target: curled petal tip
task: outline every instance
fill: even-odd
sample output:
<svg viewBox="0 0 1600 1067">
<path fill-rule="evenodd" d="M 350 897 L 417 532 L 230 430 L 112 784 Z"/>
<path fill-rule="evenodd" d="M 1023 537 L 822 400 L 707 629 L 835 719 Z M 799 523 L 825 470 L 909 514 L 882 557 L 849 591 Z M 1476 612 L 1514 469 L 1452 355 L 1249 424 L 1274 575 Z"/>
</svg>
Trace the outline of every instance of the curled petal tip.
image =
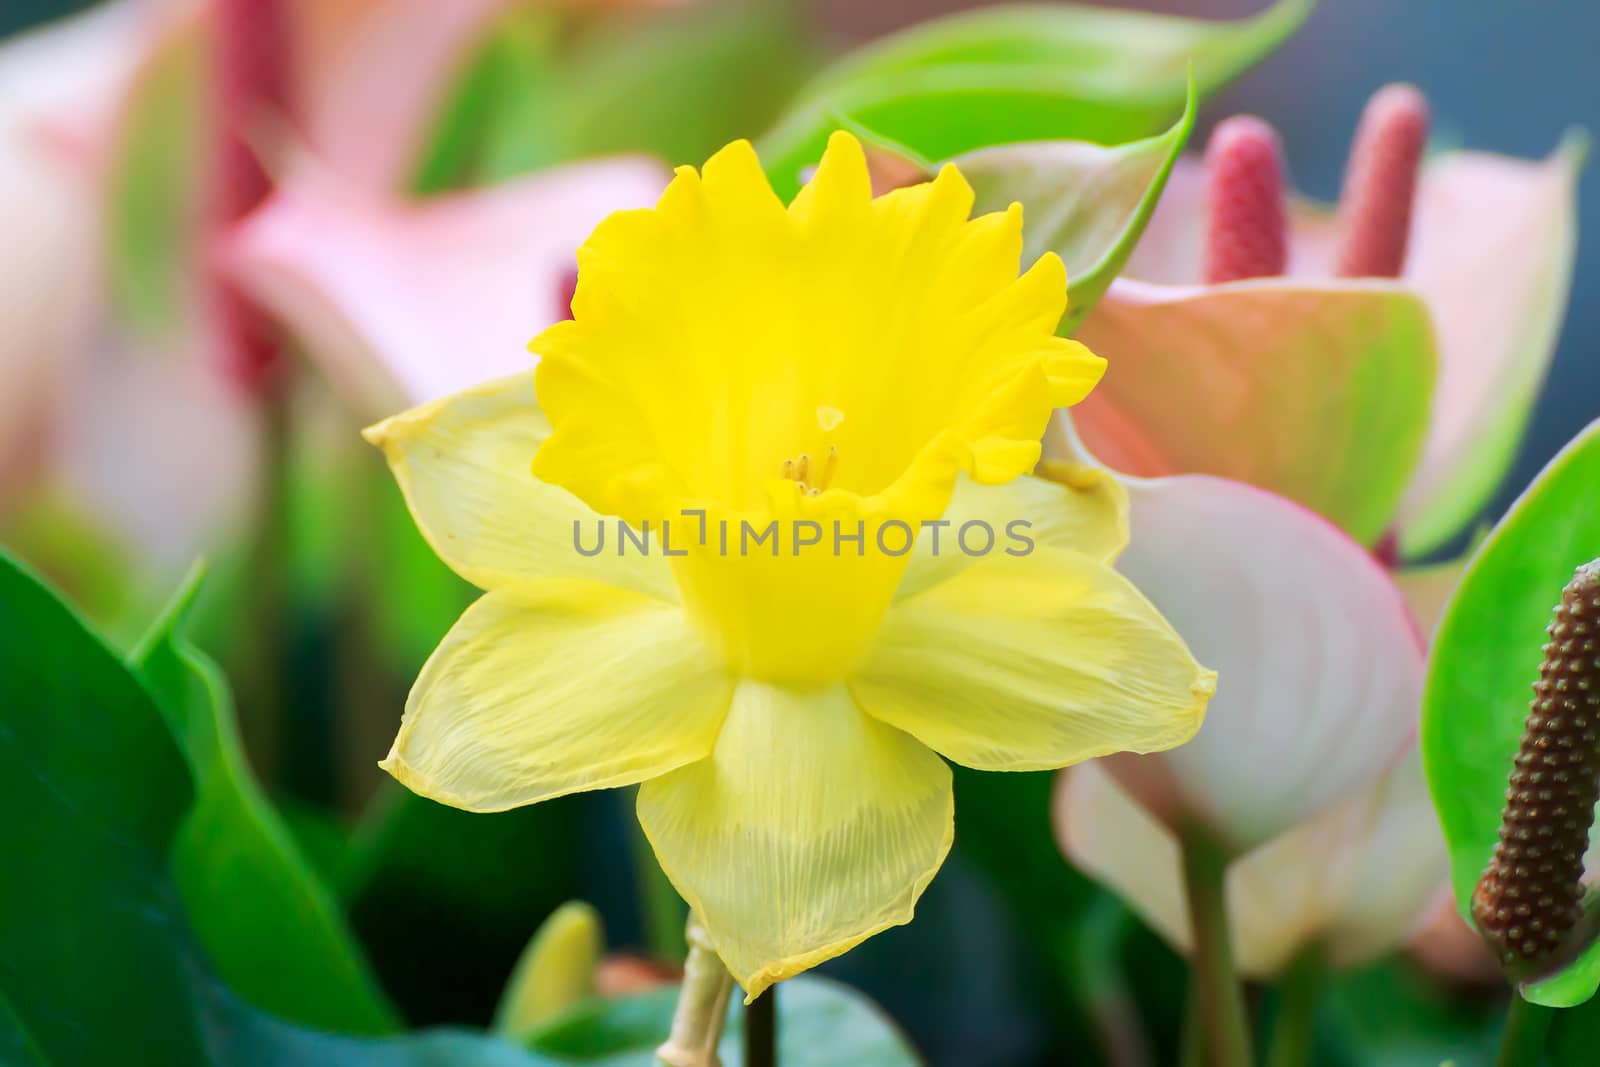
<svg viewBox="0 0 1600 1067">
<path fill-rule="evenodd" d="M 1398 277 L 1404 268 L 1419 169 L 1426 142 L 1430 118 L 1426 98 L 1412 85 L 1394 84 L 1382 89 L 1370 99 L 1354 140 L 1340 205 L 1340 233 L 1334 268 L 1337 275 L 1347 277 Z"/>
<path fill-rule="evenodd" d="M 1278 137 L 1270 125 L 1252 116 L 1237 116 L 1221 122 L 1213 133 L 1206 151 L 1208 214 L 1204 269 L 1205 281 L 1213 284 L 1246 278 L 1282 275 L 1287 265 L 1287 239 L 1282 156 Z"/>
</svg>

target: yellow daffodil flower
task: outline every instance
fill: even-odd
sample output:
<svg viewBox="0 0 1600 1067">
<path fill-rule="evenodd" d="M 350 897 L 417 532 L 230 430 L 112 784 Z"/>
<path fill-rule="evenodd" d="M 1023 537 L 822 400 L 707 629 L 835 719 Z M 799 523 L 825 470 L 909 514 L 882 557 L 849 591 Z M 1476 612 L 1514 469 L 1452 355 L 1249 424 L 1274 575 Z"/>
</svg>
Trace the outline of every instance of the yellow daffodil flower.
<svg viewBox="0 0 1600 1067">
<path fill-rule="evenodd" d="M 809 186 L 787 207 L 772 192 L 748 143 L 730 145 L 699 170 L 681 168 L 655 208 L 612 214 L 581 249 L 574 316 L 534 340 L 538 371 L 487 383 L 390 419 L 367 432 L 385 451 L 424 536 L 462 576 L 487 591 L 445 638 L 418 678 L 386 768 L 412 790 L 467 810 L 496 811 L 580 790 L 639 783 L 638 816 L 664 868 L 750 996 L 908 919 L 954 838 L 950 760 L 993 771 L 1053 768 L 1112 752 L 1165 750 L 1196 731 L 1215 683 L 1161 616 L 1109 564 L 1126 540 L 1126 498 L 1112 479 L 1070 464 L 1031 477 L 1050 410 L 1079 401 L 1100 377 L 1102 360 L 1053 333 L 1067 302 L 1062 264 L 1048 255 L 1019 277 L 1020 209 L 969 219 L 974 194 L 953 167 L 931 182 L 873 198 L 860 144 L 837 134 Z M 607 516 L 623 539 L 594 550 Z"/>
</svg>

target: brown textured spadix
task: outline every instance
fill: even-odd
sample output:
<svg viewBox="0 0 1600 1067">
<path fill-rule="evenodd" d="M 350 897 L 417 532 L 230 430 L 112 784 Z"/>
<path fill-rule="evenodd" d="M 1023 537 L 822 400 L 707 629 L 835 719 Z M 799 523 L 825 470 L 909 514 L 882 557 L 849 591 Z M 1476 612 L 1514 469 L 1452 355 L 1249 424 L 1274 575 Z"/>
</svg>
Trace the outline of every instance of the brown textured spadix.
<svg viewBox="0 0 1600 1067">
<path fill-rule="evenodd" d="M 1498 845 L 1473 896 L 1473 914 L 1480 931 L 1505 966 L 1514 970 L 1534 966 L 1554 955 L 1582 916 L 1583 859 L 1600 789 L 1600 559 L 1580 567 L 1564 591 L 1543 649 L 1544 659 L 1507 792 Z"/>
</svg>

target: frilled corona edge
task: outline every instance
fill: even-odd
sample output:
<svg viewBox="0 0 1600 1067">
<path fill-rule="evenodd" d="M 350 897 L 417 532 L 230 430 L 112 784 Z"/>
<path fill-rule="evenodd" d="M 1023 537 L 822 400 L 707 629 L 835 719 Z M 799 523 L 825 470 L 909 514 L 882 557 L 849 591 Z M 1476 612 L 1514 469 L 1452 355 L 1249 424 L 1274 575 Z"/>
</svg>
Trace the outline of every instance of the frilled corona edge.
<svg viewBox="0 0 1600 1067">
<path fill-rule="evenodd" d="M 1582 916 L 1584 855 L 1600 789 L 1600 601 L 1600 559 L 1580 567 L 1564 590 L 1543 649 L 1544 659 L 1507 792 L 1498 842 L 1492 860 L 1474 892 L 1473 915 L 1482 934 L 1507 969 L 1531 968 L 1555 955 Z"/>
</svg>

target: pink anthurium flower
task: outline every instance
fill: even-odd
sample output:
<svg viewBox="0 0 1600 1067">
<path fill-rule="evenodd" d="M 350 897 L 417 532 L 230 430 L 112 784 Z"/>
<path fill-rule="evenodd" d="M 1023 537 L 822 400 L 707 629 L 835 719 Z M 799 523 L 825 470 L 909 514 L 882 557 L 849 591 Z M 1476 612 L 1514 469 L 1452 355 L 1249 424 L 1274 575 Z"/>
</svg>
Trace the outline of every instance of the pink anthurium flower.
<svg viewBox="0 0 1600 1067">
<path fill-rule="evenodd" d="M 8 251 L 0 265 L 0 425 L 0 505 L 37 474 L 44 460 L 49 420 L 41 415 L 59 395 L 72 364 L 89 345 L 97 259 L 91 186 L 73 163 L 79 146 L 66 119 L 75 117 L 82 128 L 90 118 L 75 108 L 85 84 L 93 95 L 105 95 L 128 73 L 119 47 L 136 26 L 135 13 L 125 5 L 115 5 L 0 43 L 0 242 Z"/>
<path fill-rule="evenodd" d="M 244 222 L 224 248 L 224 263 L 234 279 L 300 337 L 356 411 L 368 417 L 431 400 L 531 364 L 526 342 L 543 328 L 568 316 L 576 248 L 599 221 L 613 211 L 652 205 L 670 176 L 663 167 L 643 158 L 619 158 L 555 167 L 536 175 L 465 193 L 411 202 L 368 192 L 312 167 L 290 178 L 264 207 Z"/>
<path fill-rule="evenodd" d="M 1200 829 L 1231 855 L 1227 892 L 1241 966 L 1253 974 L 1275 974 L 1303 949 L 1320 943 L 1333 964 L 1355 963 L 1404 941 L 1441 891 L 1447 863 L 1416 757 L 1417 706 L 1424 669 L 1425 644 L 1392 576 L 1368 551 L 1325 519 L 1286 498 L 1244 483 L 1205 475 L 1177 475 L 1151 479 L 1122 477 L 1130 499 L 1131 545 L 1118 562 L 1220 675 L 1206 726 L 1184 747 L 1157 755 L 1112 757 L 1062 773 L 1056 808 L 1057 832 L 1070 859 L 1114 889 L 1178 947 L 1191 938 L 1179 870 L 1179 835 Z M 1058 455 L 1093 458 L 1059 415 L 1046 448 Z M 1389 868 L 1403 856 L 1404 876 Z"/>
<path fill-rule="evenodd" d="M 207 275 L 214 232 L 202 233 L 201 208 L 215 200 L 213 127 L 239 97 L 234 66 L 261 65 L 262 55 L 226 56 L 220 16 L 232 11 L 282 22 L 269 77 L 283 86 L 272 107 L 235 116 L 239 141 L 270 156 L 278 140 L 293 141 L 335 182 L 388 195 L 409 180 L 438 113 L 492 22 L 520 5 L 514 0 L 291 0 L 230 8 L 221 0 L 120 0 L 95 12 L 23 35 L 0 48 L 0 190 L 0 234 L 8 251 L 0 296 L 0 517 L 37 499 L 61 500 L 131 546 L 154 573 L 167 558 L 177 566 L 238 523 L 255 477 L 257 431 L 250 397 L 222 377 L 218 322 L 234 308 L 214 302 L 196 281 Z M 174 281 L 152 312 L 128 297 L 130 275 L 143 291 Z M 157 243 L 158 256 L 128 244 L 130 232 Z M 206 80 L 227 73 L 226 93 Z M 192 442 L 207 441 L 202 463 Z"/>
<path fill-rule="evenodd" d="M 1255 119 L 1235 119 L 1220 125 L 1203 164 L 1181 161 L 1129 267 L 1077 334 L 1112 359 L 1104 384 L 1074 416 L 1089 447 L 1114 466 L 1145 476 L 1198 471 L 1236 478 L 1274 490 L 1329 516 L 1366 544 L 1394 534 L 1409 555 L 1438 547 L 1470 522 L 1504 473 L 1551 355 L 1570 282 L 1575 226 L 1575 178 L 1583 152 L 1570 143 L 1539 163 L 1474 152 L 1447 152 L 1420 169 L 1427 121 L 1426 105 L 1416 90 L 1396 85 L 1376 95 L 1361 126 L 1338 212 L 1286 197 L 1273 132 Z M 1438 365 L 1415 311 L 1419 300 L 1432 315 Z"/>
</svg>

